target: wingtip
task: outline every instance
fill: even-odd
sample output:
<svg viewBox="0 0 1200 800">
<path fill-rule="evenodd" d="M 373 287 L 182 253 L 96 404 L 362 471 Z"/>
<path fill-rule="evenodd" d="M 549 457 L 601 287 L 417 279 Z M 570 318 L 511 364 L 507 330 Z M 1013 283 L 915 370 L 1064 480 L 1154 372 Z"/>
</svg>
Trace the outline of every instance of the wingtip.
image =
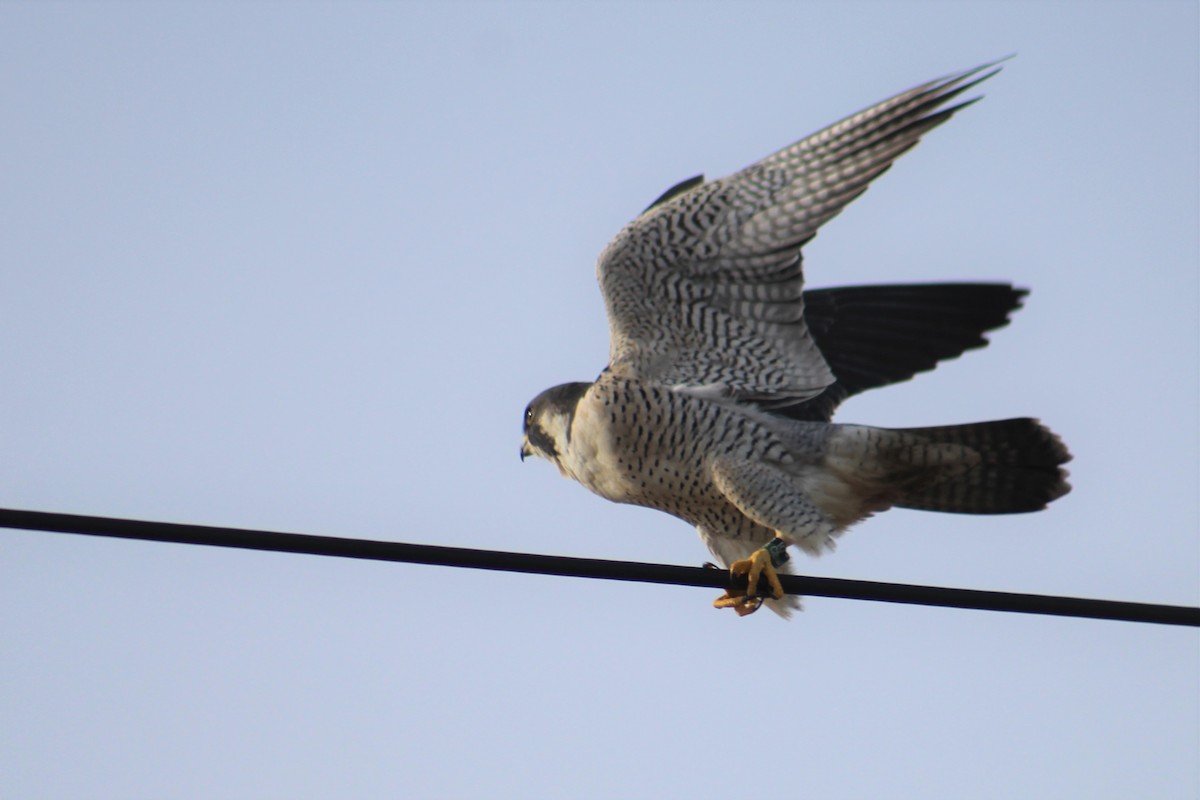
<svg viewBox="0 0 1200 800">
<path fill-rule="evenodd" d="M 1001 58 L 990 61 L 972 68 L 944 76 L 928 83 L 925 88 L 941 94 L 947 99 L 962 93 L 986 81 L 1002 71 L 1006 62 L 1016 57 L 1016 53 L 1012 53 Z M 946 110 L 952 112 L 966 107 L 980 100 L 982 96 L 972 98 Z"/>
<path fill-rule="evenodd" d="M 1015 52 L 1007 55 L 962 71 L 945 76 L 937 81 L 952 84 L 960 82 L 978 75 L 979 77 L 971 81 L 972 85 L 988 79 L 1003 70 L 1005 63 L 1017 57 Z"/>
<path fill-rule="evenodd" d="M 1012 285 L 1011 289 L 1013 296 L 1013 305 L 1012 312 L 1024 308 L 1026 300 L 1031 295 L 1031 290 L 1024 287 Z"/>
</svg>

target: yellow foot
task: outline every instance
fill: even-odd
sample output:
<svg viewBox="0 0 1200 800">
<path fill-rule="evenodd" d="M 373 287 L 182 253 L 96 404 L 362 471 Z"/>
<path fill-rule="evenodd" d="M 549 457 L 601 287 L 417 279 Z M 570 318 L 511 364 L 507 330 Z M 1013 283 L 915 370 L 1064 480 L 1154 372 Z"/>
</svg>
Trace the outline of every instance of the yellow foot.
<svg viewBox="0 0 1200 800">
<path fill-rule="evenodd" d="M 787 560 L 786 545 L 781 539 L 775 539 L 765 547 L 755 551 L 749 558 L 734 562 L 730 568 L 730 587 L 725 594 L 714 601 L 714 608 L 733 608 L 739 616 L 745 616 L 758 610 L 765 598 L 780 599 L 785 595 L 776 570 L 776 562 L 782 564 Z M 763 595 L 760 580 L 766 578 L 768 594 Z"/>
</svg>

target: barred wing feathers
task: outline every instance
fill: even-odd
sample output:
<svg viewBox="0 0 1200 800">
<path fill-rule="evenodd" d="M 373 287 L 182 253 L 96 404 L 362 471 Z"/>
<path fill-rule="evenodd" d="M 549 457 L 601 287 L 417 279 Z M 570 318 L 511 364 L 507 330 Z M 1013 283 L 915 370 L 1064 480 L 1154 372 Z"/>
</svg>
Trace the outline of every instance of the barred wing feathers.
<svg viewBox="0 0 1200 800">
<path fill-rule="evenodd" d="M 689 390 L 776 405 L 788 405 L 811 399 L 833 384 L 836 378 L 805 325 L 800 247 L 925 134 L 968 103 L 943 108 L 944 104 L 996 72 L 991 64 L 919 86 L 840 121 L 727 178 L 698 184 L 657 203 L 621 231 L 600 256 L 597 271 L 610 322 L 610 368 L 618 374 Z"/>
</svg>

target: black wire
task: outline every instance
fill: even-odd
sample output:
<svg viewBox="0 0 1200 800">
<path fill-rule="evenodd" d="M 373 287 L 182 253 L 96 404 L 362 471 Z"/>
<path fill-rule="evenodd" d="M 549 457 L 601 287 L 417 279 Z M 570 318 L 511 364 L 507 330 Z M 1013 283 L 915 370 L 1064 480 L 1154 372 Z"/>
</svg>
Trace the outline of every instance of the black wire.
<svg viewBox="0 0 1200 800">
<path fill-rule="evenodd" d="M 315 555 L 577 577 L 683 585 L 728 589 L 730 576 L 726 570 L 497 551 L 147 521 L 6 509 L 0 509 L 0 528 L 8 528 Z M 786 593 L 875 601 L 1200 627 L 1200 608 L 887 583 L 842 579 L 779 575 Z"/>
</svg>

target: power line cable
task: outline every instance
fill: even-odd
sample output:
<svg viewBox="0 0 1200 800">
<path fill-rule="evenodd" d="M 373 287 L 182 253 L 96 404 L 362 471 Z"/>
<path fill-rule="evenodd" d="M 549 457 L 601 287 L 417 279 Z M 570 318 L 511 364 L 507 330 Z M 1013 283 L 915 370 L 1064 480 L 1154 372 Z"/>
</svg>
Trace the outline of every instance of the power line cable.
<svg viewBox="0 0 1200 800">
<path fill-rule="evenodd" d="M 586 578 L 657 583 L 726 589 L 731 585 L 728 571 L 718 569 L 521 553 L 184 524 L 8 509 L 0 509 L 0 528 L 6 528 L 291 553 Z M 1200 607 L 1177 606 L 816 577 L 779 575 L 785 592 L 791 594 L 910 604 L 1200 627 Z"/>
</svg>

